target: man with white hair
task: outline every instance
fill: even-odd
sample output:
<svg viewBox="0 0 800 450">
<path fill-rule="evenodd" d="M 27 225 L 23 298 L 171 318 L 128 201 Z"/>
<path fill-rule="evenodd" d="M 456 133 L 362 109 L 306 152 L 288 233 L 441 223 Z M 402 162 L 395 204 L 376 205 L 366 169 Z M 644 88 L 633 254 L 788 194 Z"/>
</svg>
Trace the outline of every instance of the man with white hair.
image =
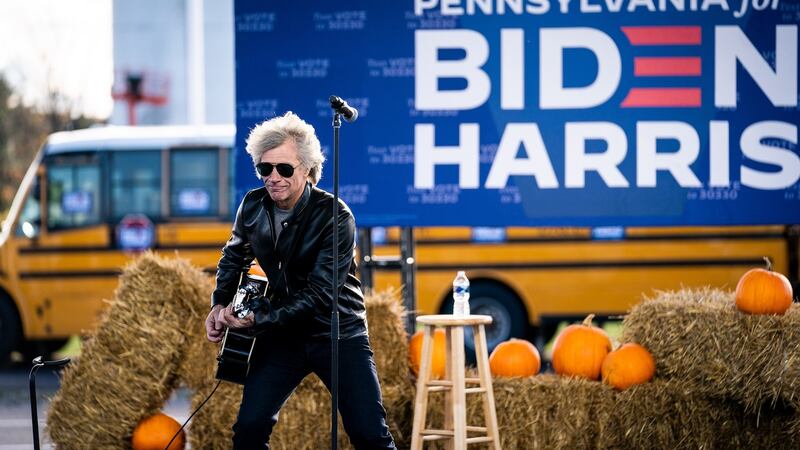
<svg viewBox="0 0 800 450">
<path fill-rule="evenodd" d="M 316 187 L 321 175 L 324 158 L 313 127 L 292 112 L 257 125 L 248 135 L 246 149 L 264 186 L 247 193 L 238 209 L 230 238 L 223 249 L 216 276 L 216 288 L 212 295 L 212 308 L 206 320 L 207 338 L 218 343 L 224 334 L 224 327 L 249 329 L 258 335 L 251 359 L 233 437 L 233 449 L 269 449 L 268 441 L 280 409 L 297 386 L 310 373 L 316 373 L 327 387 L 331 388 L 331 321 L 333 254 L 333 195 Z M 355 220 L 347 205 L 340 200 L 338 207 L 338 275 L 340 328 L 339 355 L 339 408 L 346 431 L 356 450 L 396 449 L 386 423 L 386 413 L 382 403 L 380 387 L 367 333 L 366 312 L 354 261 Z M 268 306 L 240 319 L 233 314 L 231 302 L 236 292 L 242 271 L 256 258 L 270 280 L 270 300 Z"/>
</svg>

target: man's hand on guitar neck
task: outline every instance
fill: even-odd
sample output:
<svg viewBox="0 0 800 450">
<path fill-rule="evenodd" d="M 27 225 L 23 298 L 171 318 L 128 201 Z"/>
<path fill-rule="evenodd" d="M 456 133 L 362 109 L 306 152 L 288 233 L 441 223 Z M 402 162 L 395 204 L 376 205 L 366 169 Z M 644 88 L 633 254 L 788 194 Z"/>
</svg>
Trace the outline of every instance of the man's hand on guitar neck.
<svg viewBox="0 0 800 450">
<path fill-rule="evenodd" d="M 252 327 L 255 323 L 254 313 L 251 313 L 242 319 L 237 318 L 233 313 L 232 304 L 226 306 L 220 305 L 214 305 L 208 315 L 205 322 L 207 334 L 207 339 L 211 342 L 217 343 L 221 341 L 223 337 L 225 327 L 233 328 L 235 329 Z"/>
</svg>

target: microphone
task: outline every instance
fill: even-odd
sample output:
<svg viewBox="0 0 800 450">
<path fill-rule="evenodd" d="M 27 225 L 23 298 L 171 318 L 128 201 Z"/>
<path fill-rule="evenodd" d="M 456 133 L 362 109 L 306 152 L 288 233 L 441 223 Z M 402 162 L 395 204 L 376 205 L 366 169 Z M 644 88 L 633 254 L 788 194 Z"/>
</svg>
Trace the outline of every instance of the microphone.
<svg viewBox="0 0 800 450">
<path fill-rule="evenodd" d="M 332 94 L 329 99 L 332 109 L 337 113 L 342 115 L 346 121 L 350 122 L 354 122 L 358 117 L 358 113 L 357 109 L 348 105 L 346 101 L 339 97 Z"/>
</svg>

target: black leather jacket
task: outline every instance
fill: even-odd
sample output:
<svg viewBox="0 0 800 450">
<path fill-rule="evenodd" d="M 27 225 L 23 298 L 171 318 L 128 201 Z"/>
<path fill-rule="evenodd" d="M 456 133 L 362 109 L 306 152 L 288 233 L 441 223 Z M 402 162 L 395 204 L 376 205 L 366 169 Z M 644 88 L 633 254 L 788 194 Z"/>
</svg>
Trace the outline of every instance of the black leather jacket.
<svg viewBox="0 0 800 450">
<path fill-rule="evenodd" d="M 227 304 L 233 299 L 239 284 L 241 272 L 256 258 L 273 286 L 277 289 L 268 308 L 257 313 L 253 333 L 270 330 L 280 333 L 285 332 L 305 337 L 330 339 L 332 292 L 332 230 L 333 226 L 332 211 L 333 195 L 307 184 L 307 191 L 298 202 L 291 217 L 287 219 L 276 244 L 272 218 L 273 202 L 265 188 L 254 189 L 246 194 L 237 212 L 230 239 L 223 248 L 216 275 L 216 288 L 212 295 L 212 305 Z M 365 305 L 359 281 L 356 277 L 356 264 L 354 256 L 355 238 L 355 223 L 353 215 L 345 203 L 339 201 L 338 257 L 340 338 L 344 339 L 367 333 Z M 289 257 L 290 249 L 305 215 L 309 215 L 293 255 Z M 277 282 L 283 264 L 288 264 L 284 273 L 284 282 Z"/>
</svg>

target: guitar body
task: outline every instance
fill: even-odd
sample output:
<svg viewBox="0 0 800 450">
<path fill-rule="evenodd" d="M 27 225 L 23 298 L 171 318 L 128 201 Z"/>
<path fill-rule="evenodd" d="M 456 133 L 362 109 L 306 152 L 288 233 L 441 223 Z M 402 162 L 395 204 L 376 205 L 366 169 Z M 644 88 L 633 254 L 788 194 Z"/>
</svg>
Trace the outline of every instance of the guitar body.
<svg viewBox="0 0 800 450">
<path fill-rule="evenodd" d="M 243 330 L 237 330 L 228 328 L 224 335 L 217 358 L 218 363 L 217 367 L 216 378 L 238 384 L 244 384 L 249 370 L 249 364 L 255 344 L 256 337 Z M 259 307 L 261 301 L 265 298 L 269 284 L 266 278 L 245 273 L 234 300 L 234 312 L 239 318 L 243 318 L 250 312 Z"/>
<path fill-rule="evenodd" d="M 228 328 L 225 333 L 217 359 L 218 363 L 216 375 L 217 379 L 223 380 L 238 384 L 244 384 L 246 378 L 249 370 L 249 363 L 255 343 L 255 337 Z"/>
</svg>

